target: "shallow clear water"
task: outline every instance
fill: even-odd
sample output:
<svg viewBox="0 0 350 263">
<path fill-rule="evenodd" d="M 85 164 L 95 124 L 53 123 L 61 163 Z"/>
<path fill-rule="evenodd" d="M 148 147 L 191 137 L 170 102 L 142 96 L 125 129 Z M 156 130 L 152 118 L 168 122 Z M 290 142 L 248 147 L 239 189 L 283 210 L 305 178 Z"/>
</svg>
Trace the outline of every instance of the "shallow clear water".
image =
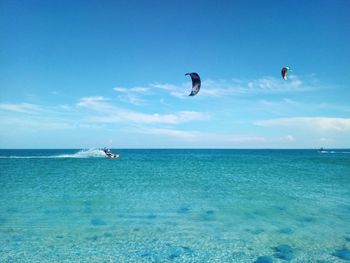
<svg viewBox="0 0 350 263">
<path fill-rule="evenodd" d="M 313 150 L 111 150 L 122 155 L 120 159 L 105 159 L 100 150 L 0 150 L 0 262 L 220 262 L 343 262 L 350 258 L 350 150 L 341 150 L 318 152 Z"/>
</svg>

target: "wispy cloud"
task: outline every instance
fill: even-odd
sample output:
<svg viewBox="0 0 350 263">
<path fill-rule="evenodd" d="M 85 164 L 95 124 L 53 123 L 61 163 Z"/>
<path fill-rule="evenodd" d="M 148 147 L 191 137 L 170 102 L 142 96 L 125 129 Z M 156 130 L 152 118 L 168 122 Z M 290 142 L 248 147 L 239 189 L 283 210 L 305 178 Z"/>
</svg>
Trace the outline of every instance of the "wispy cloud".
<svg viewBox="0 0 350 263">
<path fill-rule="evenodd" d="M 295 89 L 301 88 L 304 83 L 296 76 L 291 75 L 293 76 L 290 76 L 288 81 L 285 81 L 279 78 L 273 77 L 265 77 L 255 80 L 248 82 L 248 87 L 251 89 L 259 89 L 265 91 L 288 91 L 292 90 L 295 91 Z"/>
<path fill-rule="evenodd" d="M 265 147 L 268 145 L 272 145 L 281 144 L 290 146 L 296 140 L 293 135 L 288 135 L 277 137 L 273 137 L 265 136 L 257 134 L 239 134 L 219 133 L 196 131 L 190 130 L 192 131 L 170 128 L 149 127 L 145 126 L 139 126 L 128 129 L 128 132 L 132 133 L 147 134 L 152 135 L 161 136 L 165 138 L 175 138 L 190 141 L 196 145 L 203 147 L 209 147 L 209 145 L 216 145 L 216 147 L 230 148 L 231 147 Z"/>
<path fill-rule="evenodd" d="M 74 128 L 75 126 L 74 122 L 67 119 L 62 119 L 57 117 L 49 116 L 46 117 L 42 116 L 21 116 L 15 116 L 17 117 L 9 116 L 2 116 L 1 119 L 2 124 L 0 129 L 4 131 L 2 132 L 7 132 L 11 129 L 11 132 L 25 132 L 25 133 L 42 131 L 47 130 L 62 130 Z"/>
<path fill-rule="evenodd" d="M 147 114 L 118 108 L 118 109 L 115 108 L 112 113 L 108 113 L 108 115 L 100 116 L 92 116 L 88 118 L 89 121 L 94 122 L 109 123 L 128 122 L 132 123 L 155 124 L 170 124 L 174 125 L 187 122 L 203 120 L 208 119 L 207 115 L 199 112 L 187 111 L 183 111 L 177 112 L 173 114 L 160 114 L 156 113 L 152 114 Z"/>
<path fill-rule="evenodd" d="M 263 143 L 268 142 L 267 138 L 263 136 L 253 135 L 238 135 L 222 133 L 215 133 L 198 131 L 190 130 L 184 130 L 171 128 L 142 126 L 132 127 L 133 128 L 128 129 L 129 132 L 135 133 L 155 135 L 165 137 L 170 137 L 200 142 L 204 144 L 211 143 L 218 143 L 222 144 L 229 143 L 226 146 L 232 145 L 232 143 Z M 284 140 L 288 140 L 286 137 Z"/>
<path fill-rule="evenodd" d="M 236 79 L 226 80 L 220 80 L 206 79 L 202 80 L 202 87 L 200 92 L 201 96 L 207 96 L 218 97 L 242 94 L 253 95 L 260 93 L 277 93 L 300 92 L 309 91 L 314 89 L 314 79 L 301 80 L 297 75 L 291 75 L 287 81 L 285 81 L 281 78 L 268 76 L 257 79 L 243 80 Z M 190 93 L 191 87 L 191 82 L 185 82 L 177 85 L 166 83 L 165 84 L 159 83 L 155 83 L 149 84 L 150 87 L 160 89 L 168 92 L 172 96 L 180 98 L 184 98 Z"/>
<path fill-rule="evenodd" d="M 291 118 L 281 118 L 265 120 L 261 120 L 254 123 L 257 125 L 262 126 L 277 126 L 292 127 L 300 129 L 304 129 L 306 128 L 311 129 L 315 129 L 323 131 L 336 131 L 341 132 L 350 131 L 350 118 L 341 118 L 319 117 L 293 117 Z"/>
<path fill-rule="evenodd" d="M 121 100 L 130 103 L 134 105 L 142 105 L 146 102 L 139 96 L 144 95 L 150 90 L 150 87 L 134 87 L 130 88 L 120 87 L 116 87 L 112 89 L 122 95 L 120 95 L 117 97 Z"/>
<path fill-rule="evenodd" d="M 70 128 L 74 127 L 75 123 L 71 119 L 66 117 L 62 111 L 63 109 L 66 113 L 70 108 L 68 105 L 64 105 L 53 107 L 27 103 L 23 103 L 11 104 L 2 103 L 0 106 L 0 113 L 1 127 L 4 132 L 8 131 L 15 132 L 23 131 L 28 132 L 47 130 L 61 130 Z"/>
<path fill-rule="evenodd" d="M 199 136 L 200 136 L 200 133 L 196 131 L 187 131 L 175 129 L 167 128 L 163 128 L 145 127 L 139 127 L 135 128 L 129 130 L 132 132 L 135 133 L 147 134 L 160 136 L 177 138 L 184 139 L 194 139 Z"/>
<path fill-rule="evenodd" d="M 218 97 L 223 96 L 234 93 L 243 93 L 243 90 L 241 86 L 237 85 L 232 86 L 232 84 L 224 81 L 216 81 L 208 79 L 203 81 L 201 87 L 202 87 L 200 92 L 201 96 L 211 96 Z M 191 82 L 185 82 L 178 85 L 170 84 L 166 84 L 156 83 L 150 84 L 151 87 L 166 91 L 173 97 L 182 98 L 188 97 L 191 91 L 191 86 L 192 86 Z"/>
<path fill-rule="evenodd" d="M 7 103 L 1 103 L 0 106 L 0 110 L 12 112 L 25 113 L 33 113 L 42 111 L 42 109 L 39 105 L 27 103 L 19 103 L 15 104 Z"/>
<path fill-rule="evenodd" d="M 139 106 L 145 104 L 145 100 L 141 99 L 140 96 L 138 96 L 131 94 L 126 94 L 122 96 L 118 96 L 118 98 L 122 101 L 127 102 L 134 105 Z"/>
<path fill-rule="evenodd" d="M 314 116 L 327 114 L 334 116 L 340 115 L 341 116 L 346 116 L 350 112 L 350 108 L 348 105 L 327 103 L 317 103 L 317 101 L 311 101 L 301 96 L 298 100 L 289 98 L 281 98 L 277 96 L 278 100 L 271 98 L 258 99 L 246 101 L 241 107 L 242 110 L 248 111 L 253 109 L 254 111 L 270 115 L 276 117 Z"/>
<path fill-rule="evenodd" d="M 0 113 L 1 127 L 4 132 L 17 132 L 21 131 L 25 133 L 47 130 L 59 130 L 70 129 L 76 126 L 75 113 L 73 112 L 74 108 L 66 104 L 55 106 L 49 106 L 26 103 L 9 104 L 0 103 Z"/>
<path fill-rule="evenodd" d="M 155 124 L 174 124 L 172 125 L 188 122 L 194 121 L 205 120 L 209 118 L 209 114 L 193 111 L 181 111 L 171 114 L 163 114 L 155 113 L 149 114 L 141 112 L 134 111 L 127 109 L 115 106 L 110 103 L 108 103 L 106 99 L 102 97 L 89 97 L 85 98 L 82 98 L 80 102 L 76 105 L 79 107 L 84 107 L 89 109 L 96 113 L 102 113 L 104 114 L 95 115 L 88 118 L 88 121 L 93 122 L 110 123 L 123 122 Z"/>
<path fill-rule="evenodd" d="M 85 97 L 81 98 L 79 102 L 78 101 L 78 106 L 82 106 L 91 105 L 95 103 L 98 103 L 102 101 L 108 101 L 109 99 L 102 96 L 92 96 L 88 97 Z"/>
<path fill-rule="evenodd" d="M 90 97 L 85 97 L 81 98 L 79 102 L 77 104 L 78 107 L 82 107 L 87 108 L 94 111 L 105 112 L 111 110 L 113 110 L 113 107 L 109 104 L 106 102 L 110 99 L 105 98 L 101 96 L 94 96 Z"/>
<path fill-rule="evenodd" d="M 183 85 L 185 84 L 179 85 L 170 84 L 166 83 L 164 84 L 158 83 L 157 82 L 155 83 L 150 84 L 150 86 L 156 88 L 164 90 L 171 91 L 177 90 Z M 190 82 L 187 83 L 190 84 Z"/>
<path fill-rule="evenodd" d="M 89 129 L 100 129 L 101 134 L 108 134 L 118 130 L 118 134 L 127 137 L 132 133 L 135 137 L 150 138 L 150 143 L 158 137 L 163 139 L 162 143 L 167 142 L 171 145 L 175 145 L 182 140 L 192 147 L 210 146 L 227 147 L 260 147 L 279 146 L 287 147 L 311 143 L 310 139 L 317 143 L 335 143 L 344 142 L 344 138 L 350 130 L 350 118 L 321 117 L 325 116 L 348 116 L 349 106 L 326 102 L 318 103 L 314 100 L 308 104 L 310 96 L 299 96 L 299 92 L 311 91 L 318 88 L 310 79 L 291 76 L 287 81 L 273 77 L 264 77 L 256 79 L 244 80 L 233 79 L 229 80 L 217 80 L 207 79 L 203 80 L 201 92 L 194 98 L 188 96 L 191 89 L 191 82 L 187 81 L 178 85 L 166 83 L 154 83 L 143 86 L 128 87 L 114 87 L 114 97 L 108 98 L 104 96 L 86 96 L 71 104 L 66 101 L 57 105 L 42 105 L 30 103 L 0 103 L 0 117 L 2 124 L 1 130 L 4 135 L 9 130 L 17 130 L 23 133 L 50 130 L 74 129 L 78 132 L 85 131 Z M 201 113 L 198 109 L 204 109 Z"/>
<path fill-rule="evenodd" d="M 151 89 L 148 87 L 134 87 L 130 88 L 120 87 L 116 87 L 112 89 L 114 90 L 114 91 L 122 93 L 145 93 L 149 91 Z"/>
<path fill-rule="evenodd" d="M 154 89 L 158 89 L 166 92 L 171 96 L 176 97 L 182 99 L 188 96 L 191 90 L 191 84 L 189 81 L 188 83 L 184 83 L 177 85 L 165 83 L 166 84 L 157 83 L 153 83 L 148 86 L 152 87 Z"/>
<path fill-rule="evenodd" d="M 311 104 L 315 109 L 322 110 L 333 110 L 345 112 L 350 112 L 350 106 L 348 105 L 336 104 L 324 103 L 320 103 L 318 104 Z"/>
</svg>

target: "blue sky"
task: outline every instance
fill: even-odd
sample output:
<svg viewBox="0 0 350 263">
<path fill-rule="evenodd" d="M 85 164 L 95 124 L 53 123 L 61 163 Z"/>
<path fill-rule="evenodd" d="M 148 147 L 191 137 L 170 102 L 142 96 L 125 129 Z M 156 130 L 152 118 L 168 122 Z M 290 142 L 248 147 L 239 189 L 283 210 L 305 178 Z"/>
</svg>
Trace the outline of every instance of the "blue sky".
<svg viewBox="0 0 350 263">
<path fill-rule="evenodd" d="M 108 146 L 114 148 L 320 148 L 350 148 L 350 32 L 349 1 L 162 1 L 33 1 L 1 0 L 0 5 L 0 148 L 84 148 Z M 196 97 L 189 97 L 191 84 L 186 72 L 198 72 L 202 79 L 202 88 Z M 283 66 L 289 66 L 294 70 L 285 82 L 279 72 Z"/>
</svg>

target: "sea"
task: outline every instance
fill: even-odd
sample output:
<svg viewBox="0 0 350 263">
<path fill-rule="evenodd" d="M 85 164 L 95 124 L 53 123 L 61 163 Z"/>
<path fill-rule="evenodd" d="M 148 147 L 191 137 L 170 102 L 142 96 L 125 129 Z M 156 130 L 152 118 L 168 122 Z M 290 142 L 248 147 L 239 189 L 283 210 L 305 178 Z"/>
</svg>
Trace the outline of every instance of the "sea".
<svg viewBox="0 0 350 263">
<path fill-rule="evenodd" d="M 183 149 L 112 149 L 112 153 L 121 154 L 119 159 L 106 159 L 101 149 L 63 150 L 4 150 L 0 151 L 0 262 L 253 262 L 258 263 L 281 262 L 345 262 L 350 260 L 350 149 L 320 150 L 297 150 Z"/>
</svg>

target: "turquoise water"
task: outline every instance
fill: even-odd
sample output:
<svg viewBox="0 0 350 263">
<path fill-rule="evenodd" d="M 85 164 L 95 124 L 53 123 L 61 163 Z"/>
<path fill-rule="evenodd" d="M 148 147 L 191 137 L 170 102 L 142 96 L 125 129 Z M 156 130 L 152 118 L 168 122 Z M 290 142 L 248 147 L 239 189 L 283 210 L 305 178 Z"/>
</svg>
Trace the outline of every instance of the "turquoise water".
<svg viewBox="0 0 350 263">
<path fill-rule="evenodd" d="M 319 152 L 313 150 L 111 150 L 122 155 L 120 159 L 105 159 L 101 151 L 92 149 L 87 151 L 69 150 L 0 150 L 0 262 L 253 262 L 344 262 L 350 258 L 350 150 L 340 150 Z"/>
</svg>

